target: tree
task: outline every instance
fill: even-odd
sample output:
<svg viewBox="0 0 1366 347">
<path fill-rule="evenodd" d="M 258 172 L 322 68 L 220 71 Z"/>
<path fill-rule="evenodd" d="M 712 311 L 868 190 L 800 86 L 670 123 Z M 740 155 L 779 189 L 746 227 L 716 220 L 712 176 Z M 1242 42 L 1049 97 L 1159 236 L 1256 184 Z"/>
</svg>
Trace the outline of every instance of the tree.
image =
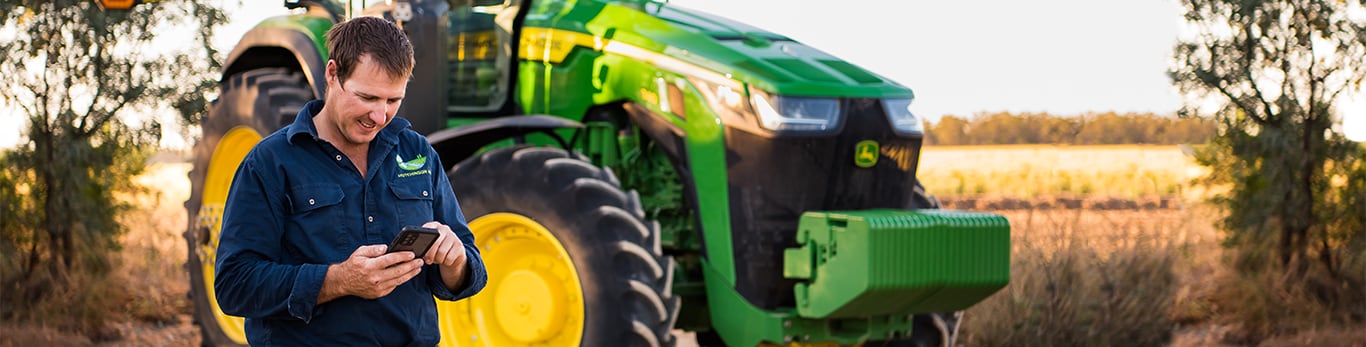
<svg viewBox="0 0 1366 347">
<path fill-rule="evenodd" d="M 172 107 L 180 111 L 182 120 L 192 124 L 206 108 L 205 93 L 216 87 L 217 53 L 209 45 L 212 29 L 227 19 L 217 7 L 192 1 L 140 6 L 130 11 L 104 11 L 92 0 L 6 0 L 0 7 L 0 74 L 6 81 L 0 90 L 0 109 L 14 110 L 27 117 L 26 143 L 2 156 L 6 169 L 0 175 L 0 214 L 7 221 L 0 224 L 0 251 L 5 252 L 0 282 L 6 292 L 5 318 L 21 314 L 22 306 L 41 301 L 53 288 L 60 288 L 77 273 L 100 276 L 108 269 L 107 252 L 117 248 L 117 236 L 125 229 L 115 221 L 119 212 L 128 208 L 116 195 L 137 189 L 128 180 L 143 169 L 147 151 L 159 137 L 160 126 L 154 121 L 131 121 L 135 115 L 145 115 L 160 107 Z M 198 27 L 198 45 L 167 50 L 168 42 L 157 42 L 155 34 L 173 26 Z"/>
<path fill-rule="evenodd" d="M 954 115 L 946 115 L 940 119 L 940 121 L 930 126 L 927 132 L 928 142 L 937 145 L 968 145 L 969 121 Z"/>
<path fill-rule="evenodd" d="M 945 116 L 938 122 L 927 126 L 927 144 L 938 145 L 1046 144 L 1102 145 L 1115 144 L 1178 144 L 1205 143 L 1213 135 L 1214 125 L 1207 119 L 1189 118 L 1179 119 L 1147 113 L 1143 114 L 1089 113 L 1077 116 L 1061 116 L 1044 113 L 1029 113 L 1017 114 L 1006 112 L 988 113 L 982 112 L 968 119 L 950 115 Z"/>
<path fill-rule="evenodd" d="M 1302 287 L 1285 293 L 1303 293 L 1310 301 L 1345 311 L 1338 320 L 1360 320 L 1366 315 L 1363 280 L 1366 275 L 1366 241 L 1360 193 L 1362 185 L 1362 148 L 1332 129 L 1335 102 L 1343 93 L 1358 92 L 1366 72 L 1366 31 L 1350 12 L 1361 12 L 1362 2 L 1303 0 L 1251 1 L 1221 0 L 1184 0 L 1185 20 L 1199 32 L 1175 46 L 1173 67 L 1169 72 L 1177 87 L 1195 100 L 1218 100 L 1223 106 L 1211 115 L 1201 115 L 1195 107 L 1184 108 L 1183 115 L 1210 116 L 1218 123 L 1218 135 L 1197 160 L 1213 169 L 1207 181 L 1231 188 L 1213 199 L 1228 213 L 1220 222 L 1227 233 L 1226 244 L 1238 254 L 1235 266 L 1245 277 L 1261 276 L 1271 270 L 1283 275 L 1267 280 L 1294 284 Z M 1267 305 L 1294 305 L 1281 298 L 1267 297 Z"/>
</svg>

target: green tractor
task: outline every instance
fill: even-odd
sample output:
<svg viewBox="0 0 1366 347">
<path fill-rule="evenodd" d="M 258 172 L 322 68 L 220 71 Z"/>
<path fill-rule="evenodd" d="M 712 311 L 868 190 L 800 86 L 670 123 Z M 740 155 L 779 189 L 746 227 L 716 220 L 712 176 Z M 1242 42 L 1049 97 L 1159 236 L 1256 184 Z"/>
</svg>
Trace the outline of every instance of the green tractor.
<svg viewBox="0 0 1366 347">
<path fill-rule="evenodd" d="M 960 312 L 1007 285 L 1009 274 L 1009 225 L 1001 215 L 940 210 L 915 177 L 923 137 L 921 121 L 907 109 L 914 94 L 906 87 L 788 38 L 738 22 L 660 2 L 636 0 L 396 0 L 359 10 L 337 1 L 285 1 L 294 14 L 266 19 L 244 35 L 225 61 L 220 96 L 202 125 L 204 134 L 195 147 L 187 238 L 196 322 L 202 327 L 204 345 L 244 345 L 243 320 L 219 311 L 213 294 L 214 260 L 224 202 L 237 165 L 257 141 L 291 121 L 304 102 L 323 95 L 324 33 L 335 23 L 356 15 L 382 16 L 399 24 L 413 41 L 417 64 L 400 113 L 437 148 L 491 274 L 485 291 L 465 301 L 439 303 L 443 346 L 673 346 L 680 331 L 693 331 L 700 345 L 948 345 L 953 341 Z"/>
</svg>

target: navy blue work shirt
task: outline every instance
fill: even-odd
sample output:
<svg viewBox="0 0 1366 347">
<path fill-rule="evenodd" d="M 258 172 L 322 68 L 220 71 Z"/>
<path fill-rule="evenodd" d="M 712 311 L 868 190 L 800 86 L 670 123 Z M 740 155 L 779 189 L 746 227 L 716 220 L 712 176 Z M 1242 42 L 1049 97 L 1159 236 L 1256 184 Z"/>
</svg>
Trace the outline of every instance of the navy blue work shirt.
<svg viewBox="0 0 1366 347">
<path fill-rule="evenodd" d="M 324 104 L 315 100 L 304 106 L 293 123 L 266 137 L 250 151 L 238 168 L 225 207 L 214 285 L 217 300 L 224 313 L 246 318 L 245 328 L 249 343 L 255 346 L 436 346 L 440 337 L 434 297 L 454 301 L 476 294 L 484 287 L 488 274 L 437 155 L 425 137 L 409 129 L 410 122 L 396 117 L 370 143 L 367 174 L 363 178 L 349 159 L 340 150 L 319 138 L 312 120 Z M 418 226 L 433 220 L 449 225 L 465 245 L 468 262 L 464 287 L 452 292 L 445 287 L 436 264 L 423 267 L 422 273 L 382 298 L 372 300 L 348 295 L 319 305 L 317 300 L 329 264 L 344 262 L 360 245 L 388 244 L 406 224 Z"/>
</svg>

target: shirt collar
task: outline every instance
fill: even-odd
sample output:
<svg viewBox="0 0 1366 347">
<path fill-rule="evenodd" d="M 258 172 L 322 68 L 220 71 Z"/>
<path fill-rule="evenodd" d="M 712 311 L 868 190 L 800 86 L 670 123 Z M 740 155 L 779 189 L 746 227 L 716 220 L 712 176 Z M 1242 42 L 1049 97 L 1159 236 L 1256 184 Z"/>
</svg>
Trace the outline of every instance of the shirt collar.
<svg viewBox="0 0 1366 347">
<path fill-rule="evenodd" d="M 322 109 L 324 105 L 324 100 L 313 100 L 304 105 L 296 116 L 294 123 L 288 128 L 287 138 L 292 143 L 303 138 L 319 141 L 317 130 L 312 120 Z M 398 141 L 398 135 L 404 130 L 410 127 L 411 123 L 405 119 L 400 117 L 395 117 L 388 125 L 377 134 L 375 141 L 388 144 L 396 144 Z"/>
</svg>

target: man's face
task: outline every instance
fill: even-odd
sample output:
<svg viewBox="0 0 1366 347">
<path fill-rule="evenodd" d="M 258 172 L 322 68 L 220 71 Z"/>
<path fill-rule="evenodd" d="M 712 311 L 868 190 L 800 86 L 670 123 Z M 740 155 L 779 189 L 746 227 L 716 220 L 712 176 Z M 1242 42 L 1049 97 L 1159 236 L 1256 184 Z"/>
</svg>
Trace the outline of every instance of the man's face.
<svg viewBox="0 0 1366 347">
<path fill-rule="evenodd" d="M 343 145 L 359 145 L 368 143 L 393 119 L 406 90 L 406 79 L 392 77 L 370 58 L 367 53 L 359 57 L 357 64 L 347 80 L 341 82 L 337 76 L 337 66 L 334 61 L 329 61 L 326 72 L 328 83 L 326 106 L 331 110 L 330 117 L 325 124 L 335 126 L 335 130 L 340 136 Z"/>
</svg>

